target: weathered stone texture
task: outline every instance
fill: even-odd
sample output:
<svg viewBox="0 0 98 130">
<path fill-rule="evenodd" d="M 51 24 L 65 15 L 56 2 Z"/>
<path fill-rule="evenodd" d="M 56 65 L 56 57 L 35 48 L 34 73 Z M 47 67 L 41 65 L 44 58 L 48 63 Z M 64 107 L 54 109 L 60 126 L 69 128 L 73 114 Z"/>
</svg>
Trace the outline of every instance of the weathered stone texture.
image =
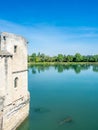
<svg viewBox="0 0 98 130">
<path fill-rule="evenodd" d="M 0 101 L 0 130 L 12 130 L 16 129 L 21 122 L 28 116 L 29 112 L 29 95 L 28 88 L 27 64 L 27 42 L 23 37 L 5 32 L 0 35 L 0 99 L 3 99 L 1 100 Z"/>
</svg>

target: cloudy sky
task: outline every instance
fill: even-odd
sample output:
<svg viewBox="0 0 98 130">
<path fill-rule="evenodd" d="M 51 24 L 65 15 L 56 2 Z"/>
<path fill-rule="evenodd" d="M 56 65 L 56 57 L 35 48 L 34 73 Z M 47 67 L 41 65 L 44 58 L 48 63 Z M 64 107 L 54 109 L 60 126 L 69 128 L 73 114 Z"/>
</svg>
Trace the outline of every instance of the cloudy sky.
<svg viewBox="0 0 98 130">
<path fill-rule="evenodd" d="M 98 54 L 98 0 L 3 0 L 5 1 L 0 1 L 0 32 L 6 31 L 9 32 L 18 34 L 24 36 L 29 42 L 28 51 L 30 55 L 34 52 L 38 53 L 39 52 L 44 53 L 50 55 L 56 55 L 60 53 L 65 54 L 74 54 L 78 52 L 84 55 L 94 54 Z"/>
</svg>

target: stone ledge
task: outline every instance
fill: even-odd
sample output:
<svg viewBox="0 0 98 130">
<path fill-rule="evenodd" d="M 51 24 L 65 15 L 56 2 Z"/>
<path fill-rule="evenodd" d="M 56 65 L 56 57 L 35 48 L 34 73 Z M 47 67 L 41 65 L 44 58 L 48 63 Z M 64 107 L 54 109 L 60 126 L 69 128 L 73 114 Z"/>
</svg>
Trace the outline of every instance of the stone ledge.
<svg viewBox="0 0 98 130">
<path fill-rule="evenodd" d="M 1 50 L 0 52 L 0 56 L 12 56 L 10 57 L 14 56 L 5 50 Z"/>
</svg>

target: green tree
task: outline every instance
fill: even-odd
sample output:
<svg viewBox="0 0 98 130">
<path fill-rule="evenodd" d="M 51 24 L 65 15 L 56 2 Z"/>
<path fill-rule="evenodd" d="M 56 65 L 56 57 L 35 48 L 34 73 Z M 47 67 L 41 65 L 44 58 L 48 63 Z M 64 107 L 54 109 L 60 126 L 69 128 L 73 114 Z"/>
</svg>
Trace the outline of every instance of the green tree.
<svg viewBox="0 0 98 130">
<path fill-rule="evenodd" d="M 82 57 L 80 53 L 76 53 L 74 57 L 74 61 L 76 62 L 80 62 L 83 61 L 83 55 Z"/>
<path fill-rule="evenodd" d="M 72 55 L 68 55 L 67 58 L 67 62 L 72 62 L 73 60 L 73 56 Z"/>
<path fill-rule="evenodd" d="M 59 62 L 63 62 L 63 58 L 64 58 L 62 54 L 58 54 L 57 61 Z"/>
<path fill-rule="evenodd" d="M 89 56 L 89 62 L 94 62 L 95 60 L 93 56 Z"/>
<path fill-rule="evenodd" d="M 88 62 L 89 60 L 90 59 L 86 56 L 83 56 L 83 62 Z"/>
<path fill-rule="evenodd" d="M 95 55 L 93 56 L 94 62 L 98 62 L 98 55 Z"/>
<path fill-rule="evenodd" d="M 41 61 L 40 57 L 36 56 L 35 62 L 40 62 Z"/>
<path fill-rule="evenodd" d="M 64 55 L 63 60 L 65 62 L 67 62 L 67 57 L 68 56 Z"/>
<path fill-rule="evenodd" d="M 57 62 L 57 56 L 53 56 L 52 58 L 51 56 L 51 62 Z"/>
<path fill-rule="evenodd" d="M 32 61 L 35 62 L 36 62 L 36 53 L 33 53 L 31 56 Z"/>
<path fill-rule="evenodd" d="M 50 57 L 50 56 L 43 54 L 45 53 L 40 54 L 40 51 L 36 56 L 36 53 L 31 54 L 33 55 L 28 56 L 28 62 L 98 62 L 98 55 L 91 55 L 83 56 L 79 53 L 77 53 L 73 56 L 74 55 L 69 55 L 65 56 L 67 55 L 58 54 L 58 56 L 54 56 Z"/>
<path fill-rule="evenodd" d="M 41 54 L 40 55 L 41 62 L 45 62 L 45 54 L 43 53 Z"/>
</svg>

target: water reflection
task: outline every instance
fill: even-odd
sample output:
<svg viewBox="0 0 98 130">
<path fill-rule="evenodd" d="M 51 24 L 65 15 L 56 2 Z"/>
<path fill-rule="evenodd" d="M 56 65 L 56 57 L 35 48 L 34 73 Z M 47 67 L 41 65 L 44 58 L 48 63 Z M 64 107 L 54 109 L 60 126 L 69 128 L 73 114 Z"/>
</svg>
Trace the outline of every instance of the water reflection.
<svg viewBox="0 0 98 130">
<path fill-rule="evenodd" d="M 81 129 L 84 130 L 97 130 L 98 128 L 98 122 L 97 124 L 98 118 L 98 88 L 98 84 L 97 75 L 90 72 L 98 72 L 98 65 L 90 65 L 84 64 L 86 65 L 77 64 L 79 65 L 56 65 L 52 66 L 46 65 L 34 65 L 30 67 L 29 76 L 29 81 L 30 101 L 30 111 L 29 118 L 16 130 L 66 130 L 64 129 L 77 130 Z M 53 76 L 47 76 L 48 72 L 48 71 L 53 73 Z M 72 70 L 76 73 L 73 76 L 72 73 L 67 72 L 71 70 Z M 85 74 L 81 74 L 82 71 L 85 71 Z M 41 72 L 46 72 L 47 70 L 47 74 L 43 73 Z M 57 73 L 61 73 L 58 77 Z M 64 70 L 65 72 L 63 76 L 63 74 Z M 36 74 L 35 76 L 33 75 Z"/>
<path fill-rule="evenodd" d="M 91 68 L 94 72 L 98 72 L 98 65 L 90 65 L 86 64 L 80 65 L 82 64 L 67 65 L 63 65 L 57 64 L 59 65 L 50 65 L 52 66 L 48 65 L 33 65 L 29 67 L 32 69 L 32 74 L 34 74 L 46 71 L 47 69 L 48 71 L 50 67 L 54 67 L 55 69 L 55 71 L 56 69 L 58 73 L 61 73 L 65 71 L 66 70 L 74 70 L 76 74 L 78 74 L 82 71 L 87 70 L 91 67 Z"/>
<path fill-rule="evenodd" d="M 32 74 L 36 74 L 38 71 L 38 73 L 43 72 L 46 70 L 49 70 L 49 67 L 51 66 L 47 65 L 33 65 L 28 67 L 32 69 Z"/>
<path fill-rule="evenodd" d="M 98 72 L 98 65 L 94 65 L 93 67 L 93 71 L 96 72 Z"/>
<path fill-rule="evenodd" d="M 19 130 L 17 129 L 21 130 L 30 130 L 30 120 L 29 122 L 30 119 L 28 118 L 30 117 L 26 118 L 24 122 L 20 125 L 20 127 L 15 130 Z"/>
</svg>

